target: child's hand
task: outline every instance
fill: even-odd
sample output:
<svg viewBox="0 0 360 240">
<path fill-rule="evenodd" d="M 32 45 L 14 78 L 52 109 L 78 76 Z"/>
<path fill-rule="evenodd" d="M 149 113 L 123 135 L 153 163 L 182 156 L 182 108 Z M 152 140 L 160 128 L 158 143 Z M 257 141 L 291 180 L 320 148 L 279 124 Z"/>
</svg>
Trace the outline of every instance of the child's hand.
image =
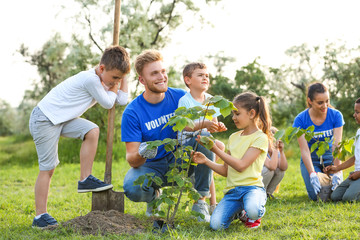
<svg viewBox="0 0 360 240">
<path fill-rule="evenodd" d="M 199 144 L 205 147 L 211 151 L 214 151 L 214 148 L 218 148 L 216 144 L 215 143 L 216 140 L 214 141 L 210 139 L 210 140 L 208 143 L 201 141 L 201 138 L 203 138 L 199 135 L 197 135 L 196 140 Z M 210 137 L 207 137 L 203 136 L 204 140 L 205 139 Z M 210 141 L 211 141 L 213 143 L 211 144 Z"/>
<path fill-rule="evenodd" d="M 360 178 L 360 171 L 354 171 L 356 172 L 352 172 L 349 176 L 349 179 L 352 180 L 356 180 Z"/>
<path fill-rule="evenodd" d="M 218 127 L 217 131 L 220 132 L 227 131 L 227 128 L 223 122 L 218 122 Z"/>
<path fill-rule="evenodd" d="M 210 133 L 217 132 L 218 128 L 218 124 L 216 122 L 210 121 L 206 121 L 204 122 L 205 126 L 205 127 Z"/>
<path fill-rule="evenodd" d="M 192 161 L 198 164 L 205 164 L 207 160 L 207 158 L 204 154 L 200 152 L 196 152 L 192 151 Z"/>
<path fill-rule="evenodd" d="M 115 83 L 114 84 L 114 85 L 109 88 L 109 91 L 112 91 L 117 94 L 119 88 L 119 84 L 121 83 L 117 82 Z"/>
<path fill-rule="evenodd" d="M 284 148 L 284 143 L 280 140 L 279 139 L 276 143 L 276 145 L 279 151 L 282 152 L 283 152 Z"/>
<path fill-rule="evenodd" d="M 337 172 L 338 172 L 337 167 L 333 165 L 332 165 L 325 167 L 324 172 L 324 173 L 329 174 L 333 174 Z"/>
</svg>

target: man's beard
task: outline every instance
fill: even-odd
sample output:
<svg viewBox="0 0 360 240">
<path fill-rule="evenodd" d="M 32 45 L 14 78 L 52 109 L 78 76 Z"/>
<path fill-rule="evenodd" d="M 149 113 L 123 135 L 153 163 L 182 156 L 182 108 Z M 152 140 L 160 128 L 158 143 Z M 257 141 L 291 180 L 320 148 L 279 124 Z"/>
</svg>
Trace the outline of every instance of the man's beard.
<svg viewBox="0 0 360 240">
<path fill-rule="evenodd" d="M 164 91 L 162 87 L 161 90 L 153 86 L 149 86 L 148 84 L 148 90 L 149 90 L 154 93 L 163 93 L 167 91 L 168 90 L 168 86 L 166 84 L 166 87 Z"/>
</svg>

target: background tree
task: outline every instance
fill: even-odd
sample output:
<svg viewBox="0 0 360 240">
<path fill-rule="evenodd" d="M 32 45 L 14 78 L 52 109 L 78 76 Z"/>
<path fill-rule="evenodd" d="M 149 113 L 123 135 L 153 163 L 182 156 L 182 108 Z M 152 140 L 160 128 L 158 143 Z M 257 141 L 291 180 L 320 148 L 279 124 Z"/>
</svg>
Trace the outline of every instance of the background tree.
<svg viewBox="0 0 360 240">
<path fill-rule="evenodd" d="M 70 76 L 94 66 L 98 63 L 99 57 L 104 49 L 110 45 L 112 39 L 113 11 L 113 1 L 105 0 L 96 1 L 90 0 L 76 0 L 77 6 L 80 10 L 79 14 L 73 17 L 76 23 L 83 32 L 88 32 L 88 37 L 74 34 L 70 42 L 66 42 L 61 38 L 60 34 L 56 34 L 48 41 L 43 45 L 42 49 L 31 54 L 25 45 L 20 46 L 19 52 L 24 56 L 26 62 L 37 67 L 40 79 L 34 82 L 34 86 L 33 90 L 27 91 L 19 109 L 24 111 L 24 126 L 27 121 L 30 114 L 29 110 L 52 89 L 56 85 Z M 138 0 L 131 0 L 122 2 L 121 25 L 120 40 L 119 44 L 127 49 L 131 54 L 132 58 L 139 54 L 142 50 L 151 48 L 162 49 L 171 39 L 171 34 L 182 22 L 182 12 L 189 11 L 195 13 L 199 11 L 201 4 L 217 3 L 220 0 L 208 0 L 202 3 L 197 3 L 187 0 L 177 0 L 167 1 L 153 0 L 145 2 Z M 107 111 L 97 106 L 84 113 L 85 117 L 99 125 L 103 132 L 107 122 Z M 180 76 L 174 69 L 170 67 L 169 76 Z M 193 13 L 194 21 L 203 21 L 202 17 Z M 131 89 L 134 96 L 139 94 L 138 82 L 135 89 Z M 123 108 L 117 108 L 117 115 L 120 116 Z M 178 82 L 169 84 L 174 86 L 182 84 Z M 119 117 L 116 125 L 120 125 Z"/>
<path fill-rule="evenodd" d="M 11 108 L 10 104 L 5 101 L 1 99 L 0 100 L 0 136 L 5 136 L 10 135 L 12 134 L 14 129 L 13 125 L 13 121 L 15 116 L 15 111 Z"/>
</svg>

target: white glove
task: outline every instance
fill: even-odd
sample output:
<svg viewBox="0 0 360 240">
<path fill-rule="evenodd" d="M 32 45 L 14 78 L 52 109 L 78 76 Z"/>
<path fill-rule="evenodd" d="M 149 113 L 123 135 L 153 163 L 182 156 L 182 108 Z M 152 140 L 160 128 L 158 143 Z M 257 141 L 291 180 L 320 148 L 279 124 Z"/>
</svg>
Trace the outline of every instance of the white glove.
<svg viewBox="0 0 360 240">
<path fill-rule="evenodd" d="M 316 195 L 320 192 L 321 187 L 319 179 L 316 173 L 317 172 L 312 172 L 310 175 L 310 181 L 312 185 Z"/>
<path fill-rule="evenodd" d="M 146 142 L 142 142 L 139 147 L 138 153 L 139 151 L 140 156 L 146 159 L 150 159 L 154 158 L 157 154 L 157 149 L 158 149 L 157 147 L 153 149 L 147 149 L 148 144 Z"/>
<path fill-rule="evenodd" d="M 334 174 L 333 173 L 332 180 L 332 186 L 331 190 L 333 191 L 339 186 L 343 179 L 342 172 L 341 170 L 340 172 L 338 172 Z"/>
</svg>

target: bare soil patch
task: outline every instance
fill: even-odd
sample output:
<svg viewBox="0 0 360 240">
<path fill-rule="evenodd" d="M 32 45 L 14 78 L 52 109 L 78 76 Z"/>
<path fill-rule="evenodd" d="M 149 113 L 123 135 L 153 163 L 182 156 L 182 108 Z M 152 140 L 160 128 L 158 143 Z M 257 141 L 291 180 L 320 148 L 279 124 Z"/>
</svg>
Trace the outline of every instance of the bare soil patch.
<svg viewBox="0 0 360 240">
<path fill-rule="evenodd" d="M 93 211 L 84 216 L 80 216 L 70 220 L 61 224 L 62 227 L 74 229 L 73 230 L 84 235 L 95 235 L 102 234 L 100 235 L 113 234 L 133 234 L 145 232 L 144 221 L 141 221 L 137 218 L 131 215 L 118 212 L 119 211 L 111 210 L 106 212 L 102 211 Z M 58 227 L 49 227 L 49 230 L 54 230 Z"/>
</svg>

